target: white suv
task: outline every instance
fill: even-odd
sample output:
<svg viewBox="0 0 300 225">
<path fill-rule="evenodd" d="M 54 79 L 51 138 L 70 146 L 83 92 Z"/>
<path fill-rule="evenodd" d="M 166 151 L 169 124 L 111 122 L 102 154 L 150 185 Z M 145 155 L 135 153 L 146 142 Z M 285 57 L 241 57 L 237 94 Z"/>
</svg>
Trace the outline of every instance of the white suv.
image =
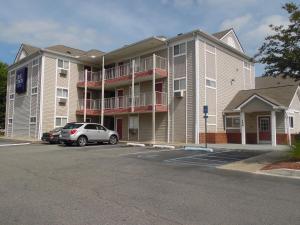
<svg viewBox="0 0 300 225">
<path fill-rule="evenodd" d="M 93 123 L 69 123 L 65 125 L 61 131 L 60 140 L 62 142 L 66 145 L 71 145 L 76 142 L 78 146 L 84 146 L 88 144 L 88 142 L 96 142 L 100 143 L 103 142 L 107 142 L 111 144 L 117 144 L 119 139 L 118 133 L 114 131 L 110 130 L 99 124 Z"/>
</svg>

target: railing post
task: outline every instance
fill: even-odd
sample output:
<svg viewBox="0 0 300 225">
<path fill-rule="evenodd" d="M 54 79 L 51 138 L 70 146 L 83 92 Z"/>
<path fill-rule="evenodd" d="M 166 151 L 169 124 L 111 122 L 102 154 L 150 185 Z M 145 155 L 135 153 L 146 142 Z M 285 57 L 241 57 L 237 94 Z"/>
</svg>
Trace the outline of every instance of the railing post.
<svg viewBox="0 0 300 225">
<path fill-rule="evenodd" d="M 84 72 L 84 122 L 86 122 L 86 114 L 87 98 L 87 69 L 85 69 Z"/>
<path fill-rule="evenodd" d="M 134 87 L 135 71 L 135 61 L 133 58 L 132 63 L 132 81 L 131 96 L 131 112 L 134 112 L 134 105 L 135 107 L 134 100 L 135 99 L 134 92 L 135 92 Z"/>
<path fill-rule="evenodd" d="M 101 125 L 103 125 L 104 121 L 104 80 L 105 76 L 104 59 L 104 55 L 102 58 L 102 80 L 101 84 L 102 84 L 101 92 L 102 90 L 101 95 Z"/>
<path fill-rule="evenodd" d="M 152 138 L 154 144 L 155 142 L 155 116 L 156 100 L 155 83 L 155 75 L 156 61 L 156 57 L 154 53 L 153 56 L 153 66 L 152 70 L 153 74 L 152 81 Z"/>
</svg>

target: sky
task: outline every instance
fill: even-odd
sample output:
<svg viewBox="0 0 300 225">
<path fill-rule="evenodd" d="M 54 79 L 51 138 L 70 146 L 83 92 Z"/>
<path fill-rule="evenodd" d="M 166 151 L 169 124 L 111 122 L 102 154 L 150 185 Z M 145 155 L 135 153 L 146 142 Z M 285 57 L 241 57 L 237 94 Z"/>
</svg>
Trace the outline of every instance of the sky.
<svg viewBox="0 0 300 225">
<path fill-rule="evenodd" d="M 280 7 L 288 1 L 282 0 L 165 0 L 79 0 L 50 0 L 46 1 L 40 0 L 0 0 L 0 60 L 12 64 L 21 43 L 25 43 L 40 47 L 46 47 L 52 45 L 61 44 L 85 50 L 94 49 L 109 51 L 148 37 L 162 35 L 168 37 L 198 29 L 211 33 L 233 27 L 247 55 L 252 56 L 256 53 L 259 46 L 263 43 L 264 37 L 270 33 L 269 24 L 288 24 L 287 13 Z M 256 75 L 260 76 L 263 72 L 263 65 L 256 65 Z"/>
</svg>

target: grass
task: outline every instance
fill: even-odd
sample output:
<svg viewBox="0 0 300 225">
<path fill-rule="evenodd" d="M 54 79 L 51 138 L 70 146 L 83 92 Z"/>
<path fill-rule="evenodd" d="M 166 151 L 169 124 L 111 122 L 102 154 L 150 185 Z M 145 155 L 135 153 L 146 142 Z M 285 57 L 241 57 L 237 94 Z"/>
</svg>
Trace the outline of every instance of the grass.
<svg viewBox="0 0 300 225">
<path fill-rule="evenodd" d="M 297 140 L 292 147 L 292 149 L 290 153 L 290 155 L 293 160 L 300 161 L 300 140 Z"/>
</svg>

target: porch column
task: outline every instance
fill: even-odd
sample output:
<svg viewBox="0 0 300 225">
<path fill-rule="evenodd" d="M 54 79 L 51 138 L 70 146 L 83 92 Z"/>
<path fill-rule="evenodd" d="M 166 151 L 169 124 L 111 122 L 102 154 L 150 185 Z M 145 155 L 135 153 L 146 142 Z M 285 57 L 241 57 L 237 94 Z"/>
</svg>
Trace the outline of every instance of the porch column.
<svg viewBox="0 0 300 225">
<path fill-rule="evenodd" d="M 102 83 L 101 92 L 101 125 L 105 124 L 104 123 L 104 89 L 105 73 L 105 68 L 104 55 L 102 58 L 102 80 L 101 85 Z"/>
<path fill-rule="evenodd" d="M 276 134 L 276 113 L 275 111 L 271 111 L 271 132 L 272 146 L 276 146 L 277 145 Z"/>
<path fill-rule="evenodd" d="M 153 66 L 152 73 L 153 71 L 152 86 L 152 138 L 154 144 L 155 142 L 155 116 L 156 100 L 155 83 L 155 74 L 156 62 L 156 58 L 154 53 L 153 56 Z"/>
<path fill-rule="evenodd" d="M 135 89 L 134 91 L 135 87 L 135 61 L 133 58 L 132 63 L 132 82 L 131 86 L 132 84 L 131 89 L 131 112 L 134 112 L 135 102 L 135 95 L 134 97 Z"/>
<path fill-rule="evenodd" d="M 86 114 L 87 98 L 87 69 L 85 69 L 84 72 L 84 122 L 86 122 Z"/>
<path fill-rule="evenodd" d="M 246 143 L 246 137 L 245 122 L 245 114 L 244 112 L 240 112 L 240 123 L 241 135 L 241 139 L 242 145 L 245 145 Z"/>
</svg>

